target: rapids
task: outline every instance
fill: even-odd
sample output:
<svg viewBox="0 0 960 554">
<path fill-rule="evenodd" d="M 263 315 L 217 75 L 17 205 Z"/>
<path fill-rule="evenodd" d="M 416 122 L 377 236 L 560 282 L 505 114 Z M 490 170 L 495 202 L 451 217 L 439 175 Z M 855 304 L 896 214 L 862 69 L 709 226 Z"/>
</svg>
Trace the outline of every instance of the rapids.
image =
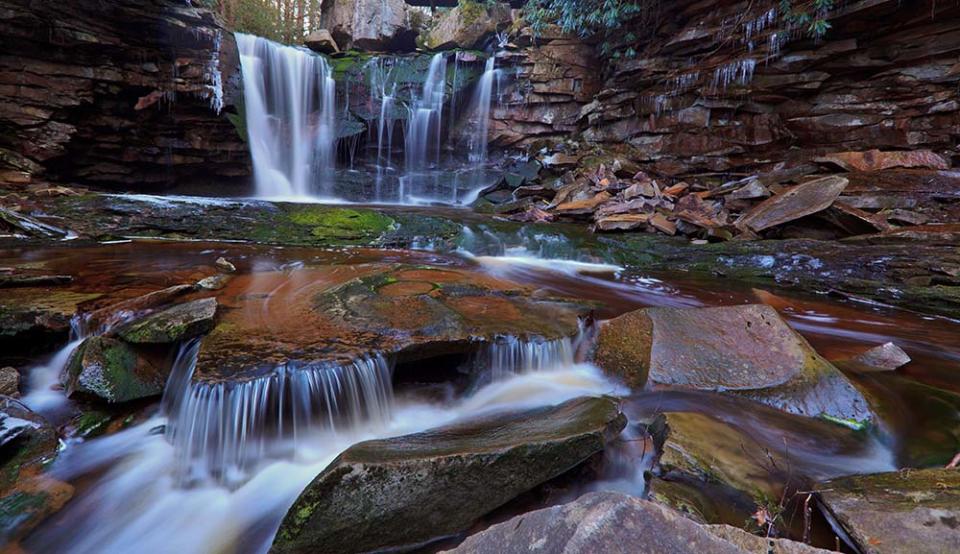
<svg viewBox="0 0 960 554">
<path fill-rule="evenodd" d="M 54 476 L 78 487 L 74 499 L 23 542 L 29 550 L 49 552 L 265 552 L 285 512 L 306 484 L 345 448 L 361 440 L 403 435 L 487 412 L 555 404 L 580 395 L 628 394 L 582 358 L 592 339 L 589 324 L 578 335 L 555 341 L 527 341 L 507 336 L 441 371 L 445 377 L 432 384 L 415 377 L 422 362 L 395 367 L 394 360 L 375 354 L 344 366 L 277 366 L 253 380 L 230 384 L 202 384 L 189 379 L 196 360 L 197 343 L 183 345 L 161 402 L 141 407 L 137 424 L 99 438 L 67 441 L 52 469 Z M 542 236 L 528 240 L 517 237 L 467 244 L 458 251 L 272 248 L 248 244 L 141 242 L 33 249 L 31 259 L 56 271 L 76 275 L 70 287 L 94 289 L 121 299 L 201 277 L 212 260 L 223 255 L 239 268 L 232 284 L 218 293 L 222 305 L 233 306 L 246 295 L 265 299 L 261 308 L 243 313 L 264 327 L 295 329 L 286 310 L 338 272 L 355 271 L 371 264 L 413 263 L 423 267 L 463 269 L 505 278 L 539 289 L 540 294 L 572 295 L 598 304 L 594 316 L 603 320 L 642 306 L 710 306 L 762 301 L 774 306 L 829 359 L 839 359 L 888 339 L 902 346 L 916 361 L 897 374 L 847 375 L 873 392 L 885 409 L 883 425 L 859 435 L 841 427 L 703 393 L 636 392 L 627 396 L 624 409 L 633 422 L 663 412 L 698 413 L 744 430 L 769 449 L 788 447 L 794 474 L 818 478 L 892 469 L 937 451 L 936 438 L 911 430 L 921 426 L 955 429 L 960 425 L 960 403 L 949 404 L 960 385 L 953 375 L 960 365 L 954 340 L 960 327 L 957 322 L 874 306 L 753 289 L 736 283 L 687 279 L 680 275 L 647 274 L 589 259 Z M 608 449 L 606 468 L 590 482 L 578 482 L 568 490 L 626 490 L 641 495 L 651 460 L 640 425 L 626 428 L 620 446 Z M 80 329 L 57 354 L 33 367 L 26 402 L 58 424 L 69 417 L 71 404 L 53 384 L 82 333 Z M 918 386 L 941 390 L 945 404 L 931 405 L 913 401 Z M 465 370 L 473 379 L 461 386 L 446 380 Z M 0 251 L 0 263 L 17 258 L 21 251 Z M 414 378 L 398 381 L 398 371 Z"/>
</svg>

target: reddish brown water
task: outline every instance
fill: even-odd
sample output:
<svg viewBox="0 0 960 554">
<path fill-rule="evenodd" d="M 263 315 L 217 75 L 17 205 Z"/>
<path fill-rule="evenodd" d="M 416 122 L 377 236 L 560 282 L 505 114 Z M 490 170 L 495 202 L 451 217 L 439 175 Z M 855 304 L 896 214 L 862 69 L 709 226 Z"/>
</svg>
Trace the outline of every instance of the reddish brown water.
<svg viewBox="0 0 960 554">
<path fill-rule="evenodd" d="M 237 266 L 237 276 L 221 290 L 212 292 L 225 307 L 244 308 L 252 322 L 278 332 L 297 327 L 283 307 L 327 284 L 361 274 L 369 267 L 397 263 L 474 270 L 529 286 L 534 294 L 545 293 L 597 302 L 596 317 L 605 319 L 645 306 L 698 307 L 764 302 L 774 307 L 827 358 L 836 362 L 890 340 L 904 349 L 914 361 L 904 368 L 889 373 L 858 373 L 848 368 L 847 375 L 869 395 L 883 422 L 869 432 L 857 432 L 826 422 L 793 416 L 754 404 L 708 393 L 636 391 L 625 406 L 631 420 L 647 419 L 660 412 L 699 413 L 747 435 L 764 448 L 786 452 L 792 467 L 771 469 L 762 479 L 778 485 L 790 482 L 802 489 L 802 483 L 856 472 L 943 465 L 960 447 L 960 322 L 823 296 L 805 296 L 778 290 L 761 290 L 724 279 L 693 279 L 686 275 L 648 274 L 634 268 L 615 273 L 577 273 L 519 264 L 485 263 L 459 255 L 403 250 L 274 248 L 244 244 L 139 242 L 106 245 L 0 249 L 0 267 L 15 267 L 40 273 L 72 275 L 73 282 L 51 289 L 103 294 L 80 308 L 85 312 L 175 284 L 192 283 L 217 272 L 213 262 L 222 255 Z M 3 294 L 20 294 L 24 289 L 7 289 Z M 266 300 L 256 305 L 246 301 L 253 297 Z"/>
</svg>

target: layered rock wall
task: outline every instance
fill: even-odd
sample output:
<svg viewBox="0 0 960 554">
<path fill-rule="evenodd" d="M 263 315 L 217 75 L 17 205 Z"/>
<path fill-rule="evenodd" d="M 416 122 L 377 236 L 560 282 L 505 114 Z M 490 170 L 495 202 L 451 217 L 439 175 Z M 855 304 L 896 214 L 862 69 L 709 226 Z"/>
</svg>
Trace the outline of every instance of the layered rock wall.
<svg viewBox="0 0 960 554">
<path fill-rule="evenodd" d="M 178 184 L 202 183 L 217 180 L 229 183 L 245 182 L 249 173 L 249 154 L 237 129 L 227 118 L 234 100 L 230 91 L 239 90 L 239 59 L 233 37 L 211 12 L 179 0 L 72 0 L 66 3 L 37 0 L 0 0 L 0 163 L 0 183 L 12 184 L 45 181 L 82 184 L 124 190 L 155 190 Z"/>
<path fill-rule="evenodd" d="M 960 135 L 960 5 L 954 2 L 870 0 L 845 3 L 829 17 L 832 27 L 821 41 L 812 41 L 801 32 L 786 29 L 775 9 L 779 2 L 680 0 L 663 5 L 654 25 L 629 24 L 619 47 L 633 49 L 637 56 L 601 64 L 589 59 L 577 39 L 548 35 L 538 46 L 522 47 L 505 56 L 518 67 L 518 79 L 504 106 L 496 112 L 495 139 L 502 144 L 528 145 L 540 138 L 559 138 L 574 130 L 589 142 L 633 147 L 630 157 L 661 175 L 680 176 L 716 173 L 749 173 L 772 169 L 777 163 L 804 164 L 827 152 L 869 150 L 933 150 L 958 164 Z"/>
</svg>

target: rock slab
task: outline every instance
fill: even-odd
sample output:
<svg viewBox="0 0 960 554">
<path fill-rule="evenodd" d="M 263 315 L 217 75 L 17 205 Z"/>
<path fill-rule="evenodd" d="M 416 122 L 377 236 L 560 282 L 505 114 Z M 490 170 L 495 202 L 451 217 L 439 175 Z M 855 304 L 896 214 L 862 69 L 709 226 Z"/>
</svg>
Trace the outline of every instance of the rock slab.
<svg viewBox="0 0 960 554">
<path fill-rule="evenodd" d="M 872 418 L 867 402 L 859 391 L 837 369 L 824 359 L 769 306 L 757 304 L 725 307 L 685 309 L 671 308 L 648 308 L 625 314 L 608 322 L 600 329 L 594 359 L 600 367 L 624 380 L 631 387 L 672 387 L 738 394 L 791 413 L 810 416 L 820 416 L 861 422 Z"/>
<path fill-rule="evenodd" d="M 606 442 L 621 431 L 626 421 L 614 399 L 581 397 L 556 406 L 515 413 L 500 413 L 404 437 L 358 443 L 343 453 L 309 485 L 287 513 L 270 550 L 277 553 L 333 553 L 362 552 L 414 546 L 465 530 L 478 518 L 524 492 L 567 471 L 604 449 Z"/>
<path fill-rule="evenodd" d="M 683 552 L 696 552 L 700 554 L 738 554 L 746 552 L 801 553 L 813 554 L 826 551 L 788 540 L 766 540 L 729 526 L 701 526 L 675 511 L 655 503 L 621 493 L 598 492 L 587 494 L 572 502 L 520 515 L 467 538 L 461 545 L 451 551 L 457 554 L 495 554 L 529 552 L 560 553 L 600 552 L 612 554 L 673 554 Z"/>
<path fill-rule="evenodd" d="M 827 512 L 832 515 L 864 553 L 908 552 L 920 554 L 940 554 L 960 551 L 960 471 L 953 469 L 925 469 L 847 477 L 828 481 L 818 486 L 820 501 Z"/>
</svg>

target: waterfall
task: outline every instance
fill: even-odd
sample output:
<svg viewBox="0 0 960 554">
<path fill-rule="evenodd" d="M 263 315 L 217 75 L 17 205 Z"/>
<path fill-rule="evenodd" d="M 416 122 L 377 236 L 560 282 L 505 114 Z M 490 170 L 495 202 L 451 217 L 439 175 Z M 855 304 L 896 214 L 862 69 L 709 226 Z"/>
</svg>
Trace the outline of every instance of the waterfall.
<svg viewBox="0 0 960 554">
<path fill-rule="evenodd" d="M 165 390 L 163 404 L 169 419 L 165 433 L 175 449 L 177 478 L 183 484 L 212 480 L 231 486 L 242 484 L 254 468 L 266 458 L 290 457 L 296 450 L 310 444 L 319 431 L 346 431 L 365 423 L 385 423 L 390 417 L 393 397 L 390 366 L 381 355 L 365 357 L 343 365 L 329 364 L 280 365 L 265 375 L 242 382 L 197 382 L 193 380 L 199 343 L 195 341 L 184 346 L 174 365 Z"/>
<path fill-rule="evenodd" d="M 253 163 L 257 195 L 268 197 L 303 197 L 332 194 L 332 175 L 335 163 L 335 85 L 330 67 L 322 56 L 311 54 L 301 49 L 284 46 L 259 37 L 237 33 L 236 38 L 241 60 L 248 141 Z"/>
<path fill-rule="evenodd" d="M 489 117 L 494 83 L 498 80 L 498 73 L 495 67 L 495 56 L 491 56 L 486 60 L 485 70 L 479 82 L 473 103 L 472 127 L 473 129 L 468 138 L 469 160 L 475 164 L 481 164 L 487 161 L 487 146 L 489 131 Z"/>
<path fill-rule="evenodd" d="M 484 346 L 473 358 L 472 367 L 478 371 L 475 386 L 480 386 L 499 381 L 521 374 L 553 370 L 570 367 L 576 364 L 576 355 L 589 330 L 582 320 L 578 333 L 572 337 L 566 337 L 550 340 L 538 338 L 522 339 L 515 336 L 505 336 Z"/>
</svg>

